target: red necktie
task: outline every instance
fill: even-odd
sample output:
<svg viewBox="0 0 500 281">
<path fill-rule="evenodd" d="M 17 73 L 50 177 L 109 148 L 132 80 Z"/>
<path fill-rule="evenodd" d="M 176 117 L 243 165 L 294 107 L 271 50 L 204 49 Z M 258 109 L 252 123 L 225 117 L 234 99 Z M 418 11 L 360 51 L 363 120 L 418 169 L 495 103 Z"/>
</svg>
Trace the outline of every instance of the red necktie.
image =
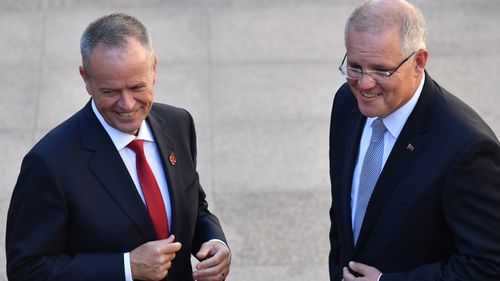
<svg viewBox="0 0 500 281">
<path fill-rule="evenodd" d="M 144 154 L 143 145 L 143 140 L 134 140 L 128 144 L 127 147 L 134 151 L 136 155 L 136 164 L 139 181 L 145 198 L 147 207 L 155 228 L 155 230 L 159 239 L 164 239 L 168 237 L 168 219 L 163 200 L 158 184 Z"/>
</svg>

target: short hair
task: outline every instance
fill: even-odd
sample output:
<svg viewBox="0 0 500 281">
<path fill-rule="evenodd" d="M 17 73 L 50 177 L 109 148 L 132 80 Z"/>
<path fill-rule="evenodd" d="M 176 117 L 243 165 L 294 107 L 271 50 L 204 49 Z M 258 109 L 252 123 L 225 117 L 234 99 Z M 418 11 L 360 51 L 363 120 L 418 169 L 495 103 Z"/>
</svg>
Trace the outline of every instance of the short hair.
<svg viewBox="0 0 500 281">
<path fill-rule="evenodd" d="M 80 47 L 82 58 L 82 65 L 85 71 L 89 73 L 90 67 L 90 56 L 95 47 L 99 44 L 103 44 L 108 47 L 124 49 L 127 47 L 128 39 L 133 38 L 137 39 L 145 49 L 148 57 L 152 66 L 154 55 L 152 45 L 151 37 L 145 26 L 140 21 L 134 17 L 123 13 L 115 13 L 98 18 L 89 25 L 82 35 L 80 42 Z"/>
<path fill-rule="evenodd" d="M 366 0 L 352 12 L 345 25 L 345 42 L 347 42 L 348 34 L 350 30 L 361 32 L 369 32 L 374 33 L 384 31 L 390 28 L 399 28 L 400 32 L 401 46 L 401 52 L 405 57 L 415 51 L 426 47 L 426 26 L 424 17 L 418 8 L 404 0 L 404 5 L 394 5 L 394 3 L 385 3 L 379 0 Z"/>
</svg>

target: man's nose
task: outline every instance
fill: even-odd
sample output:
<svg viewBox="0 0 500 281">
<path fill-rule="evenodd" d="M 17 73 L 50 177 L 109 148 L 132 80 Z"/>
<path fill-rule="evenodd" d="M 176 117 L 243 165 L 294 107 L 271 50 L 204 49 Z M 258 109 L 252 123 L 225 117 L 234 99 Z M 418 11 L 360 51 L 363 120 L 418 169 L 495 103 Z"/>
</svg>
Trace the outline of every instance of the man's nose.
<svg viewBox="0 0 500 281">
<path fill-rule="evenodd" d="M 135 102 L 135 101 L 131 92 L 130 94 L 130 91 L 124 90 L 122 90 L 120 96 L 119 105 L 122 109 L 127 110 L 131 110 L 134 108 Z"/>
<path fill-rule="evenodd" d="M 373 88 L 376 84 L 369 75 L 370 74 L 364 73 L 363 73 L 360 78 L 360 79 L 357 80 L 358 88 L 361 90 L 367 90 Z"/>
</svg>

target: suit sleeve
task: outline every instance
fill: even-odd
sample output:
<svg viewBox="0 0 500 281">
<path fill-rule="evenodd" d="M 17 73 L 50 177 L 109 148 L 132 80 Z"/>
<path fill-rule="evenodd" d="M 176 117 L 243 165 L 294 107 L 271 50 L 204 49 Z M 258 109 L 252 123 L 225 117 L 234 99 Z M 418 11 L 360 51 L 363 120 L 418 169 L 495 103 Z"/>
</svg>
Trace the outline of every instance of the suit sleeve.
<svg viewBox="0 0 500 281">
<path fill-rule="evenodd" d="M 336 211 L 338 207 L 335 202 L 338 202 L 335 197 L 338 187 L 334 178 L 335 171 L 334 170 L 334 163 L 337 158 L 338 151 L 342 149 L 337 147 L 338 143 L 338 139 L 343 139 L 343 136 L 339 132 L 343 130 L 341 120 L 344 120 L 351 108 L 351 106 L 358 106 L 353 101 L 353 97 L 350 92 L 348 84 L 344 83 L 334 96 L 330 122 L 330 132 L 329 141 L 330 145 L 329 150 L 330 169 L 331 191 L 332 201 L 329 214 L 331 223 L 329 237 L 330 242 L 329 263 L 329 272 L 330 280 L 337 281 L 342 279 L 342 270 L 339 257 L 340 250 L 338 222 L 339 218 L 337 216 Z"/>
<path fill-rule="evenodd" d="M 500 145 L 494 138 L 479 138 L 465 145 L 449 172 L 444 187 L 442 196 L 443 210 L 447 222 L 454 234 L 453 238 L 457 254 L 452 256 L 447 260 L 437 261 L 431 264 L 424 265 L 404 273 L 386 273 L 382 275 L 381 281 L 390 281 L 403 280 L 407 281 L 428 280 L 478 280 L 487 281 L 499 280 L 500 276 Z"/>
<path fill-rule="evenodd" d="M 340 247 L 339 242 L 338 227 L 337 222 L 338 218 L 336 216 L 334 203 L 335 199 L 333 189 L 332 191 L 331 206 L 329 212 L 330 222 L 331 222 L 330 226 L 329 239 L 330 243 L 329 262 L 329 272 L 330 280 L 337 281 L 342 279 L 340 263 L 339 258 Z M 333 148 L 331 145 L 330 150 L 330 161 L 331 163 L 333 156 Z M 333 123 L 332 121 L 330 132 L 331 135 L 333 131 Z M 331 177 L 334 171 L 330 170 L 330 175 Z M 332 143 L 332 138 L 330 135 L 330 143 Z M 332 165 L 330 162 L 330 168 L 332 170 Z M 331 180 L 332 184 L 333 186 L 333 180 Z"/>
<path fill-rule="evenodd" d="M 339 248 L 336 221 L 334 211 L 332 206 L 330 210 L 331 225 L 329 239 L 330 237 L 330 243 L 331 247 L 329 255 L 329 270 L 330 280 L 334 281 L 341 280 L 342 275 L 342 271 L 339 265 Z"/>
<path fill-rule="evenodd" d="M 209 211 L 205 193 L 199 181 L 198 173 L 195 171 L 196 177 L 193 183 L 194 187 L 198 189 L 198 210 L 196 226 L 194 236 L 192 251 L 193 254 L 197 253 L 201 247 L 202 244 L 212 239 L 218 239 L 223 241 L 227 244 L 226 239 L 219 221 L 217 217 Z M 186 111 L 189 117 L 189 135 L 191 156 L 196 171 L 196 167 L 197 147 L 196 142 L 196 135 L 194 122 L 191 115 Z"/>
<path fill-rule="evenodd" d="M 80 253 L 70 252 L 66 249 L 67 233 L 67 226 L 72 223 L 68 218 L 71 210 L 66 203 L 65 195 L 57 177 L 43 158 L 37 152 L 30 152 L 23 161 L 20 174 L 13 193 L 8 213 L 6 235 L 7 278 L 12 281 L 23 280 L 113 280 L 121 281 L 125 280 L 123 264 L 123 253 Z"/>
</svg>

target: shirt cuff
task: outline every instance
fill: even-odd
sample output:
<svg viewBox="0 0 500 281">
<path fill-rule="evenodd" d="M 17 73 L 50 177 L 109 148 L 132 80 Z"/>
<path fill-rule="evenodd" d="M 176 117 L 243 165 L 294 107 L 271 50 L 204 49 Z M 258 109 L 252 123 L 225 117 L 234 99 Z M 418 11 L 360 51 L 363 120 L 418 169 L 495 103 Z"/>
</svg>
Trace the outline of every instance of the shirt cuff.
<svg viewBox="0 0 500 281">
<path fill-rule="evenodd" d="M 133 281 L 131 269 L 130 260 L 130 253 L 128 252 L 126 253 L 124 253 L 124 265 L 125 277 L 125 281 Z"/>
<path fill-rule="evenodd" d="M 223 244 L 228 248 L 229 248 L 227 244 L 223 241 L 219 239 L 211 239 L 208 241 L 214 241 L 219 242 Z"/>
</svg>

